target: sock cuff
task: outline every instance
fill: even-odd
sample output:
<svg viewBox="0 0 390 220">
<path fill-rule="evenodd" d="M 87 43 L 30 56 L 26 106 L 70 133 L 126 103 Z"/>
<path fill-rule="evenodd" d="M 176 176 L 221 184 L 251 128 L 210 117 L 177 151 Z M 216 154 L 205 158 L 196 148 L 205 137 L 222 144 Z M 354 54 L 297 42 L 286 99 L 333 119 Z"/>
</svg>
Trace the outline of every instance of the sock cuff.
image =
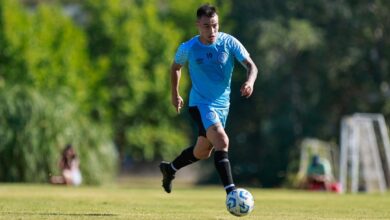
<svg viewBox="0 0 390 220">
<path fill-rule="evenodd" d="M 218 162 L 229 162 L 228 156 L 228 152 L 224 151 L 215 151 L 214 156 L 215 161 Z"/>
<path fill-rule="evenodd" d="M 231 185 L 224 186 L 225 191 L 226 190 L 233 187 L 234 188 L 235 188 L 235 184 L 229 184 Z"/>
<path fill-rule="evenodd" d="M 177 172 L 178 169 L 175 168 L 173 164 L 174 163 L 170 163 L 171 167 L 174 171 L 175 172 Z"/>
</svg>

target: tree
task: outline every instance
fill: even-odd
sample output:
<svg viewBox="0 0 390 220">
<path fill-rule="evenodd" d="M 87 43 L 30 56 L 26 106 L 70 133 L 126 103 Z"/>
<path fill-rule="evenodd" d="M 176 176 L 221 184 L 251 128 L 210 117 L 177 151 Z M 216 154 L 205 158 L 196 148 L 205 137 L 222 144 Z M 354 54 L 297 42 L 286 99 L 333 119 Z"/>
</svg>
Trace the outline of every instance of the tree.
<svg viewBox="0 0 390 220">
<path fill-rule="evenodd" d="M 5 59 L 0 61 L 0 106 L 1 110 L 0 145 L 2 159 L 0 179 L 4 181 L 47 181 L 50 172 L 56 172 L 56 159 L 65 144 L 69 142 L 73 143 L 79 148 L 85 179 L 85 183 L 100 183 L 115 175 L 115 151 L 109 139 L 110 129 L 103 125 L 98 125 L 91 122 L 83 104 L 88 86 L 88 81 L 91 71 L 87 54 L 85 52 L 86 44 L 84 34 L 73 22 L 69 17 L 65 16 L 57 5 L 39 5 L 33 11 L 29 11 L 16 1 L 2 0 L 0 7 L 0 37 L 1 53 L 0 57 Z M 104 154 L 106 158 L 103 163 L 98 160 Z"/>
<path fill-rule="evenodd" d="M 315 137 L 329 141 L 338 141 L 339 121 L 343 115 L 355 112 L 383 112 L 388 118 L 388 89 L 389 69 L 383 67 L 388 55 L 385 51 L 389 44 L 384 35 L 389 25 L 385 15 L 390 9 L 389 4 L 384 1 L 368 2 L 364 1 L 350 2 L 346 1 L 332 2 L 299 0 L 301 1 L 233 1 L 231 18 L 238 22 L 234 31 L 249 49 L 260 69 L 260 74 L 253 98 L 238 108 L 231 108 L 232 132 L 237 135 L 232 137 L 232 146 L 239 145 L 237 151 L 232 147 L 233 161 L 247 161 L 243 164 L 233 164 L 233 170 L 248 181 L 260 182 L 265 186 L 274 186 L 283 182 L 289 161 L 289 155 L 296 151 L 301 139 L 305 137 Z M 238 95 L 233 93 L 232 102 L 238 102 Z M 239 83 L 236 77 L 232 85 L 238 87 Z M 240 27 L 248 27 L 244 32 Z M 238 119 L 233 115 L 240 115 Z M 242 145 L 246 150 L 242 152 Z M 249 156 L 246 152 L 252 152 Z"/>
<path fill-rule="evenodd" d="M 100 103 L 95 102 L 96 109 L 103 118 L 107 118 L 114 130 L 114 139 L 123 160 L 127 153 L 137 160 L 152 160 L 163 156 L 168 158 L 188 141 L 186 137 L 175 124 L 175 114 L 170 107 L 170 93 L 168 67 L 181 35 L 173 27 L 169 21 L 161 21 L 155 1 L 134 2 L 117 0 L 118 1 L 87 1 L 84 5 L 84 10 L 88 17 L 86 27 L 89 43 L 89 53 L 100 78 L 94 86 L 97 90 L 94 90 L 96 100 L 104 100 Z"/>
<path fill-rule="evenodd" d="M 116 152 L 110 140 L 109 130 L 90 121 L 87 116 L 80 113 L 76 104 L 69 101 L 69 97 L 64 93 L 59 92 L 54 94 L 47 93 L 43 94 L 36 89 L 30 87 L 14 85 L 10 86 L 5 85 L 0 87 L 0 177 L 0 181 L 18 182 L 22 181 L 33 182 L 48 182 L 50 175 L 59 175 L 58 164 L 60 153 L 66 144 L 70 143 L 74 145 L 80 158 L 84 184 L 96 184 L 112 180 L 116 173 L 117 168 L 115 162 L 117 157 Z"/>
</svg>

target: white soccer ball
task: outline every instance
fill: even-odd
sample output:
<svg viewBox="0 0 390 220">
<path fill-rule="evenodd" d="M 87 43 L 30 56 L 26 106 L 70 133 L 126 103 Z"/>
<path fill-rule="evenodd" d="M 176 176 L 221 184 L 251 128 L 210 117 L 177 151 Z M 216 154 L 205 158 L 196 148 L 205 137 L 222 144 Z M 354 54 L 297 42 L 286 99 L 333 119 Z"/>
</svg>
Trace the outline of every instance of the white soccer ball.
<svg viewBox="0 0 390 220">
<path fill-rule="evenodd" d="M 236 188 L 238 189 L 232 191 L 227 195 L 226 202 L 227 210 L 232 214 L 236 216 L 244 216 L 250 213 L 254 208 L 254 199 L 250 192 L 242 188 Z"/>
</svg>

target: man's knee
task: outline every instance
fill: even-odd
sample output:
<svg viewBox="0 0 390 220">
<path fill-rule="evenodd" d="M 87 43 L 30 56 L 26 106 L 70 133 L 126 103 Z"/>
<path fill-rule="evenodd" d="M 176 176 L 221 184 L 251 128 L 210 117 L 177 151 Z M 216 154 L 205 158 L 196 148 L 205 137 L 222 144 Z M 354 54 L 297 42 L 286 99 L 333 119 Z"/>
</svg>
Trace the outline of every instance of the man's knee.
<svg viewBox="0 0 390 220">
<path fill-rule="evenodd" d="M 220 145 L 218 149 L 217 147 L 217 150 L 223 150 L 227 151 L 227 150 L 229 146 L 229 139 L 227 135 L 225 134 L 227 133 L 223 133 L 223 135 L 222 133 L 220 139 L 221 143 L 221 147 Z"/>
<path fill-rule="evenodd" d="M 207 134 L 207 135 L 209 139 L 214 145 L 215 149 L 219 151 L 228 151 L 229 143 L 229 139 L 222 125 L 218 124 L 216 125 L 214 125 L 208 129 Z"/>
</svg>

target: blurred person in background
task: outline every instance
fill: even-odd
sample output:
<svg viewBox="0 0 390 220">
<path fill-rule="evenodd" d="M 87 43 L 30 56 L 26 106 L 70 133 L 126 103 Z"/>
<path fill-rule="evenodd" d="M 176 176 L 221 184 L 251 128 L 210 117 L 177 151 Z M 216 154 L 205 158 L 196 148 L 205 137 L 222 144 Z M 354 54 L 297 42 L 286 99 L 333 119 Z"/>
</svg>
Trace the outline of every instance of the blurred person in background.
<svg viewBox="0 0 390 220">
<path fill-rule="evenodd" d="M 306 188 L 310 190 L 329 190 L 330 188 L 330 183 L 332 179 L 332 176 L 330 172 L 330 167 L 328 168 L 327 169 L 326 165 L 322 159 L 317 155 L 313 155 L 311 159 L 311 163 L 308 167 L 306 175 Z"/>
<path fill-rule="evenodd" d="M 81 184 L 82 180 L 81 172 L 79 168 L 79 160 L 75 151 L 72 145 L 71 144 L 67 144 L 64 149 L 62 153 L 61 158 L 59 162 L 59 167 L 61 171 L 62 175 L 60 176 L 52 176 L 51 179 L 51 183 L 54 184 L 60 184 L 73 185 L 77 186 Z"/>
<path fill-rule="evenodd" d="M 240 91 L 242 97 L 248 98 L 252 95 L 258 70 L 244 46 L 237 39 L 230 35 L 219 31 L 219 24 L 218 15 L 215 7 L 209 4 L 204 4 L 198 8 L 196 14 L 197 18 L 196 25 L 200 34 L 181 44 L 176 53 L 174 61 L 171 67 L 171 87 L 172 103 L 178 114 L 184 105 L 183 99 L 179 93 L 179 87 L 182 67 L 188 63 L 189 73 L 192 85 L 189 97 L 189 112 L 191 117 L 198 127 L 197 139 L 195 144 L 185 149 L 171 162 L 160 162 L 160 169 L 163 176 L 162 185 L 166 192 L 170 193 L 172 189 L 172 181 L 175 177 L 175 173 L 180 169 L 199 160 L 208 159 L 214 150 L 214 164 L 224 188 L 227 194 L 236 189 L 232 176 L 228 153 L 229 145 L 229 138 L 225 131 L 225 126 L 228 115 L 230 104 L 230 94 L 231 90 L 230 86 L 234 65 L 235 58 L 246 68 L 246 78 L 241 87 Z"/>
</svg>

